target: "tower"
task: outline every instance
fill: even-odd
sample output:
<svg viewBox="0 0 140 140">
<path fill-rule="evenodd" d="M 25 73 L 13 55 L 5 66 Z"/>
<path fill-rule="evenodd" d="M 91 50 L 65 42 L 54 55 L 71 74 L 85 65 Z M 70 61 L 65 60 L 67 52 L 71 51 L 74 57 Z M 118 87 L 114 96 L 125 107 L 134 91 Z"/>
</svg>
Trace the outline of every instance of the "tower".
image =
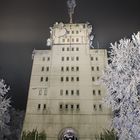
<svg viewBox="0 0 140 140">
<path fill-rule="evenodd" d="M 105 66 L 107 63 L 107 51 L 104 49 L 90 49 L 91 41 L 91 37 L 92 26 L 87 23 L 70 23 L 66 24 L 60 23 L 55 23 L 50 32 L 50 37 L 47 44 L 51 46 L 51 50 L 36 50 L 34 51 L 32 72 L 31 76 L 28 99 L 26 113 L 24 122 L 23 131 L 32 130 L 37 128 L 38 131 L 45 131 L 47 135 L 47 140 L 95 140 L 96 135 L 103 131 L 104 128 L 108 128 L 108 123 L 111 119 L 110 110 L 103 105 L 102 100 L 106 93 L 105 87 L 99 83 L 99 79 Z"/>
</svg>

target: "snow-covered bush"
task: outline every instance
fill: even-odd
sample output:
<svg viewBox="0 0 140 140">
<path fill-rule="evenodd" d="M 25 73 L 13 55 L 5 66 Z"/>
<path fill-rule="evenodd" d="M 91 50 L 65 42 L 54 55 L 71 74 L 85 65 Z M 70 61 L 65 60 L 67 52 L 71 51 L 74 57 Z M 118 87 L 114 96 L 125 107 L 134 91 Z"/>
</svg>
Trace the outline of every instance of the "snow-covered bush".
<svg viewBox="0 0 140 140">
<path fill-rule="evenodd" d="M 119 137 L 119 140 L 140 140 L 140 31 L 139 33 L 132 35 L 132 39 L 122 39 L 118 42 L 120 43 L 111 44 L 110 58 L 109 59 L 110 62 L 106 68 L 103 76 L 102 79 L 103 82 L 107 88 L 107 95 L 105 99 L 105 102 L 111 107 L 114 114 L 112 125 Z"/>
</svg>

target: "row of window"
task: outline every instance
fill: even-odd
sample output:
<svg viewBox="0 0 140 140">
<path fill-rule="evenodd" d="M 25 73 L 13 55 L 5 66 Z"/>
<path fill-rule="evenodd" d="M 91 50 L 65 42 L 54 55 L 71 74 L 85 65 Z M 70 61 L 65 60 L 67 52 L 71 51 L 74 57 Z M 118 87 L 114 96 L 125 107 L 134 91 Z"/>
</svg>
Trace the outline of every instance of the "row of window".
<svg viewBox="0 0 140 140">
<path fill-rule="evenodd" d="M 79 48 L 78 47 L 74 48 L 75 47 L 68 48 L 70 47 L 64 48 L 63 46 L 62 51 L 79 51 Z"/>
<path fill-rule="evenodd" d="M 90 58 L 92 62 L 95 58 L 96 61 L 98 61 L 98 57 L 93 58 L 95 57 L 90 57 Z"/>
<path fill-rule="evenodd" d="M 97 95 L 98 92 L 98 95 L 102 96 L 101 95 L 101 90 L 95 91 L 97 90 L 93 90 L 93 95 Z"/>
<path fill-rule="evenodd" d="M 77 81 L 78 82 L 79 81 L 79 77 L 64 77 L 66 78 L 62 77 L 61 78 L 61 82 L 67 81 L 65 82 L 72 81 L 70 82 Z"/>
<path fill-rule="evenodd" d="M 68 61 L 72 60 L 71 61 L 77 60 L 75 61 L 79 61 L 79 57 L 78 56 L 76 57 L 62 57 L 61 60 L 64 61 L 64 60 Z"/>
<path fill-rule="evenodd" d="M 79 96 L 80 92 L 79 90 L 62 90 L 61 88 L 60 93 L 60 95 L 63 96 L 64 94 L 68 96 L 69 95 L 73 95 L 71 96 L 75 95 Z"/>
<path fill-rule="evenodd" d="M 40 89 L 39 91 L 39 95 L 43 95 L 41 94 L 47 95 L 47 89 Z"/>
<path fill-rule="evenodd" d="M 62 42 L 66 43 L 65 42 L 69 43 L 70 42 L 74 42 L 72 43 L 76 42 L 79 42 L 79 38 L 70 38 L 72 39 L 68 38 L 64 38 L 63 37 Z"/>
<path fill-rule="evenodd" d="M 60 104 L 59 107 L 60 110 L 64 110 L 62 109 L 69 110 L 67 109 L 76 110 L 80 110 L 80 105 L 78 104 Z"/>
<path fill-rule="evenodd" d="M 94 104 L 93 107 L 94 112 L 95 111 L 100 110 L 98 111 L 102 111 L 102 105 L 100 104 L 98 105 Z"/>
<path fill-rule="evenodd" d="M 49 67 L 46 67 L 42 66 L 41 71 L 49 71 Z"/>
<path fill-rule="evenodd" d="M 76 31 L 72 30 L 73 31 L 67 31 L 68 34 L 71 34 L 69 33 L 74 34 L 79 34 L 79 31 L 77 29 Z"/>
<path fill-rule="evenodd" d="M 41 82 L 45 81 L 48 82 L 48 77 L 41 77 L 40 79 L 40 83 Z"/>
<path fill-rule="evenodd" d="M 98 72 L 100 70 L 99 67 L 100 66 L 94 67 L 92 65 L 91 70 L 93 71 L 97 70 Z"/>
<path fill-rule="evenodd" d="M 79 67 L 78 66 L 76 67 L 70 67 L 66 66 L 68 67 L 61 67 L 61 71 L 79 71 Z"/>
<path fill-rule="evenodd" d="M 46 61 L 50 61 L 50 57 L 46 57 L 48 58 L 44 57 L 43 56 L 42 61 L 48 60 Z"/>
<path fill-rule="evenodd" d="M 94 82 L 96 80 L 99 80 L 100 77 L 98 77 L 95 79 L 95 77 L 92 77 L 92 81 Z"/>
<path fill-rule="evenodd" d="M 40 104 L 39 103 L 37 108 L 39 111 L 42 107 L 43 106 L 43 110 L 46 110 L 46 104 L 41 104 L 43 105 Z"/>
</svg>

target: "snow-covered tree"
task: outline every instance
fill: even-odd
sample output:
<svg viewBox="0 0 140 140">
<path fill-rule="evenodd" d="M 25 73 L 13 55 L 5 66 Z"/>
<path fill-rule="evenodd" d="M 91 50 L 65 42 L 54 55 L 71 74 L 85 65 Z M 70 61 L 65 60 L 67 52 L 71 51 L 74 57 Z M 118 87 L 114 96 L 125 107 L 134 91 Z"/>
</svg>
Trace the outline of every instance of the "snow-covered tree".
<svg viewBox="0 0 140 140">
<path fill-rule="evenodd" d="M 120 43 L 111 44 L 111 48 L 109 62 L 110 62 L 106 68 L 103 76 L 102 79 L 103 82 L 107 88 L 107 95 L 105 99 L 105 102 L 111 107 L 114 114 L 112 125 L 113 127 L 116 131 L 119 137 L 119 140 L 140 140 L 140 31 L 136 34 L 132 35 L 132 39 L 122 39 L 118 42 Z"/>
<path fill-rule="evenodd" d="M 9 133 L 8 125 L 6 124 L 8 124 L 10 120 L 10 116 L 8 112 L 8 108 L 10 107 L 10 98 L 7 97 L 7 93 L 9 89 L 4 82 L 4 80 L 0 80 L 0 139 L 4 139 L 5 135 Z"/>
</svg>

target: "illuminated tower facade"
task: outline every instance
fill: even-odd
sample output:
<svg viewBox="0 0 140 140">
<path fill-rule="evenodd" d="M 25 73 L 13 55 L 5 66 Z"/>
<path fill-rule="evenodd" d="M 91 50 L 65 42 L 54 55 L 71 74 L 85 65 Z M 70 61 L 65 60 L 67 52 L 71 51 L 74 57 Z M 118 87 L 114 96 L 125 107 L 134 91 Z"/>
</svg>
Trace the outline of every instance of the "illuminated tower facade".
<svg viewBox="0 0 140 140">
<path fill-rule="evenodd" d="M 103 131 L 103 129 L 108 128 L 108 125 L 111 119 L 111 114 L 110 110 L 105 107 L 102 100 L 106 93 L 106 90 L 104 86 L 100 84 L 99 80 L 102 74 L 104 68 L 107 64 L 107 51 L 104 49 L 95 49 L 91 48 L 93 36 L 91 36 L 92 26 L 87 23 L 72 23 L 72 15 L 74 12 L 74 8 L 77 4 L 72 0 L 68 0 L 69 13 L 70 17 L 70 24 L 57 23 L 52 26 L 50 33 L 50 37 L 47 42 L 47 45 L 51 46 L 51 50 L 35 50 L 33 53 L 33 64 L 31 77 L 28 98 L 26 113 L 24 122 L 23 131 L 26 131 L 36 129 L 41 132 L 41 131 L 45 131 L 47 135 L 47 140 L 95 140 L 97 135 Z"/>
</svg>

